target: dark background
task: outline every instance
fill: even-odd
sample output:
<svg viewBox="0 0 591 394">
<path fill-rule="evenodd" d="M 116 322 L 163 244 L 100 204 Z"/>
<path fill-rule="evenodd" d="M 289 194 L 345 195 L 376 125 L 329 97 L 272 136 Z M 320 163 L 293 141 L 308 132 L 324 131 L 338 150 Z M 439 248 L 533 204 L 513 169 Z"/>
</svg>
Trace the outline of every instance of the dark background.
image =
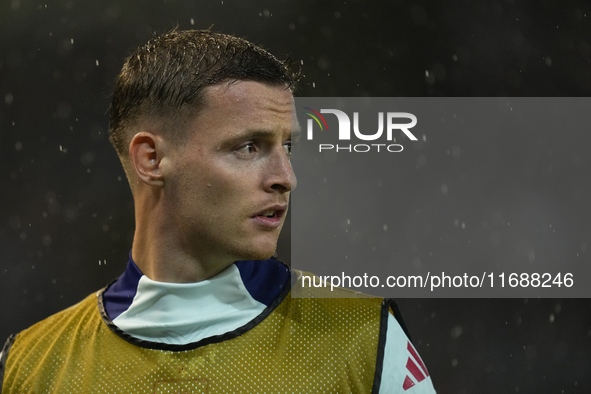
<svg viewBox="0 0 591 394">
<path fill-rule="evenodd" d="M 246 37 L 280 57 L 303 62 L 304 77 L 298 96 L 588 96 L 591 91 L 591 6 L 583 1 L 338 1 L 139 1 L 34 1 L 4 0 L 0 5 L 0 180 L 3 190 L 0 196 L 0 338 L 8 336 L 76 302 L 118 276 L 125 266 L 133 232 L 133 202 L 122 170 L 107 138 L 107 112 L 114 80 L 126 54 L 158 32 L 165 32 L 177 24 L 182 28 L 205 28 Z M 431 373 L 436 389 L 442 393 L 591 393 L 591 302 L 586 299 L 452 299 L 403 299 L 399 302 L 416 344 Z M 278 254 L 287 260 L 290 251 L 284 240 Z M 580 234 L 586 246 L 591 243 L 591 234 Z"/>
<path fill-rule="evenodd" d="M 312 121 L 305 108 L 337 108 L 350 116 L 356 111 L 360 131 L 376 133 L 376 113 L 401 110 L 416 115 L 417 123 L 411 130 L 418 140 L 413 142 L 401 132 L 392 133 L 404 151 L 390 154 L 383 145 L 381 151 L 355 152 L 365 150 L 363 142 L 390 143 L 384 135 L 374 141 L 363 141 L 352 135 L 350 140 L 338 140 L 336 134 L 340 128 L 335 115 L 326 114 L 326 130 L 315 127 L 313 139 L 301 138 L 292 156 L 292 165 L 297 176 L 297 190 L 292 195 L 291 257 L 294 267 L 319 275 L 335 275 L 339 284 L 342 274 L 381 277 L 382 284 L 389 275 L 436 275 L 457 276 L 454 281 L 466 274 L 473 284 L 487 274 L 483 287 L 452 287 L 448 285 L 434 289 L 417 287 L 394 287 L 356 283 L 359 291 L 390 298 L 436 297 L 441 298 L 528 298 L 591 297 L 591 268 L 587 250 L 591 224 L 591 157 L 586 153 L 591 141 L 591 98 L 581 97 L 296 97 L 295 104 L 302 125 Z M 511 287 L 511 273 L 543 274 L 545 283 Z M 340 147 L 320 151 L 319 144 Z M 504 288 L 499 275 L 502 271 L 506 275 Z M 564 279 L 565 285 L 559 285 L 558 276 Z"/>
</svg>

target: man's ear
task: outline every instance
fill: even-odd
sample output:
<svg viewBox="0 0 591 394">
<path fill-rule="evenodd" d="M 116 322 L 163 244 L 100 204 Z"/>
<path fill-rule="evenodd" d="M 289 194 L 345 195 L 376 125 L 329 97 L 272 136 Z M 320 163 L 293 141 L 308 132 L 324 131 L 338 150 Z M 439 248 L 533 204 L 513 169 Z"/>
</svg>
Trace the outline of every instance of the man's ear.
<svg viewBox="0 0 591 394">
<path fill-rule="evenodd" d="M 136 175 L 140 181 L 150 186 L 162 187 L 164 184 L 164 178 L 162 164 L 162 160 L 164 156 L 164 141 L 158 136 L 148 132 L 138 132 L 132 139 L 129 146 L 129 151 L 130 161 Z"/>
</svg>

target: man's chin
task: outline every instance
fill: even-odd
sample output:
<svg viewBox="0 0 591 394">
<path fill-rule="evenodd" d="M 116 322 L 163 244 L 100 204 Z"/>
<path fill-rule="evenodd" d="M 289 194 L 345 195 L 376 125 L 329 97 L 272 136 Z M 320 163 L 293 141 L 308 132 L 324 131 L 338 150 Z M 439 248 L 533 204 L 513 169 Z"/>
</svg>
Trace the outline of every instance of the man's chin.
<svg viewBox="0 0 591 394">
<path fill-rule="evenodd" d="M 254 248 L 249 248 L 248 250 L 242 251 L 240 260 L 266 260 L 274 256 L 276 249 L 276 242 L 275 244 L 262 247 Z"/>
<path fill-rule="evenodd" d="M 259 253 L 255 253 L 251 254 L 246 258 L 242 259 L 243 260 L 266 260 L 274 256 L 275 252 L 275 250 L 274 249 L 271 253 L 267 252 L 263 253 L 264 252 Z"/>
<path fill-rule="evenodd" d="M 254 237 L 252 233 L 251 235 L 243 238 L 238 242 L 234 243 L 232 249 L 234 256 L 237 261 L 252 260 L 266 260 L 273 257 L 277 248 L 278 238 L 278 234 L 264 233 L 260 233 L 255 235 Z"/>
</svg>

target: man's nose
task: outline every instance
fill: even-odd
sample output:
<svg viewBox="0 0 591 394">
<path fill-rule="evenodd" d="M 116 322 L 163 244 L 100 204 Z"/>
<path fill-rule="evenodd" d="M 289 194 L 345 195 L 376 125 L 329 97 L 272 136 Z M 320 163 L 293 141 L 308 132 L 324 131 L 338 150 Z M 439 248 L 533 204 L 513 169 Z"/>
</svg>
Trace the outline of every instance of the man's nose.
<svg viewBox="0 0 591 394">
<path fill-rule="evenodd" d="M 282 149 L 278 150 L 273 153 L 268 163 L 268 177 L 265 182 L 265 187 L 269 192 L 274 191 L 278 191 L 282 193 L 289 192 L 295 188 L 297 184 L 297 180 L 292 168 L 290 161 L 290 157 Z"/>
</svg>

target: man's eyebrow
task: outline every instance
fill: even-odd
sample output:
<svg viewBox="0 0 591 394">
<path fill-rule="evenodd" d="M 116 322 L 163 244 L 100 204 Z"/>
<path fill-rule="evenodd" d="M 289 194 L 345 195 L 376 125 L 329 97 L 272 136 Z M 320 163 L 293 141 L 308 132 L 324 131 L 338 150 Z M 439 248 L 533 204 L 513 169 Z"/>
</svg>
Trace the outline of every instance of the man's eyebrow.
<svg viewBox="0 0 591 394">
<path fill-rule="evenodd" d="M 232 146 L 246 141 L 259 139 L 272 138 L 277 135 L 277 131 L 265 130 L 254 130 L 250 131 L 247 131 L 237 136 L 232 137 L 222 143 L 226 146 Z M 298 139 L 301 134 L 301 130 L 296 130 L 290 134 L 290 139 Z"/>
</svg>

